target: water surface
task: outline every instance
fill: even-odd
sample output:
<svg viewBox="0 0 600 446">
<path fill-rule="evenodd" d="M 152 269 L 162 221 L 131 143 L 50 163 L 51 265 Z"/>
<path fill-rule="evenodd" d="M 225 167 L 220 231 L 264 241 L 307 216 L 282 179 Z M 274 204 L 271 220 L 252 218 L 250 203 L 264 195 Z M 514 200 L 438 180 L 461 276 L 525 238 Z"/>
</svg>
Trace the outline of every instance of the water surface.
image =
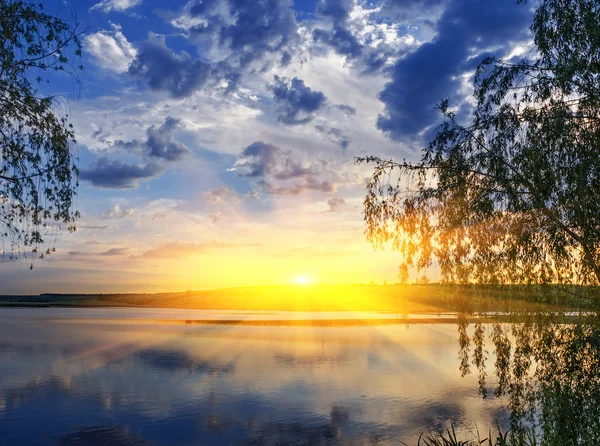
<svg viewBox="0 0 600 446">
<path fill-rule="evenodd" d="M 253 312 L 213 312 L 202 310 L 123 309 L 0 309 L 0 445 L 93 444 L 129 445 L 266 444 L 385 444 L 414 443 L 420 432 L 453 420 L 461 430 L 476 424 L 482 432 L 507 418 L 502 399 L 482 399 L 477 393 L 477 377 L 460 377 L 456 323 L 403 324 L 401 315 L 381 314 Z M 190 320 L 282 320 L 291 319 L 366 320 L 388 319 L 397 317 L 399 324 L 324 326 L 159 323 Z"/>
</svg>

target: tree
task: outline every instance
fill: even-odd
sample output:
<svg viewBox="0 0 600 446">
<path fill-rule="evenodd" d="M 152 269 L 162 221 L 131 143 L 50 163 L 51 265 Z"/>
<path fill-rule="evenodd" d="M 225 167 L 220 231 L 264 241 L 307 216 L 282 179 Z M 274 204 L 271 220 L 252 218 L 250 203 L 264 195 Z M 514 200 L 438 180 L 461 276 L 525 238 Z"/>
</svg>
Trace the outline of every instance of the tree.
<svg viewBox="0 0 600 446">
<path fill-rule="evenodd" d="M 474 109 L 468 124 L 462 124 L 446 98 L 439 107 L 445 118 L 432 142 L 424 150 L 419 163 L 387 161 L 374 157 L 358 158 L 357 162 L 375 163 L 364 204 L 367 239 L 377 247 L 390 244 L 405 255 L 401 270 L 411 266 L 423 271 L 435 260 L 439 263 L 442 280 L 448 282 L 494 284 L 545 284 L 550 283 L 598 285 L 600 280 L 600 2 L 596 0 L 541 0 L 531 27 L 535 46 L 528 57 L 515 64 L 487 57 L 479 66 L 474 77 Z"/>
<path fill-rule="evenodd" d="M 50 73 L 64 73 L 73 76 L 80 67 L 75 67 L 70 61 L 82 55 L 77 27 L 46 13 L 42 4 L 37 5 L 18 0 L 0 0 L 0 129 L 0 237 L 3 243 L 2 253 L 12 258 L 23 256 L 31 261 L 38 256 L 42 258 L 55 250 L 44 240 L 63 226 L 74 232 L 78 213 L 74 208 L 78 173 L 75 156 L 71 151 L 71 145 L 75 140 L 72 126 L 61 110 L 61 102 L 58 97 L 43 95 L 35 85 L 48 82 Z"/>
<path fill-rule="evenodd" d="M 494 323 L 488 336 L 482 335 L 485 331 L 481 322 L 477 322 L 471 330 L 465 315 L 459 315 L 459 354 L 463 376 L 475 368 L 479 379 L 479 394 L 485 398 L 490 396 L 487 390 L 494 387 L 494 396 L 506 396 L 505 401 L 510 414 L 510 444 L 527 445 L 541 444 L 554 445 L 591 445 L 600 442 L 600 356 L 600 326 L 597 318 L 586 315 L 541 314 L 521 314 L 511 313 L 511 324 Z M 493 347 L 493 367 L 486 367 L 487 349 Z M 491 382 L 487 380 L 487 373 L 491 369 L 496 378 Z"/>
</svg>

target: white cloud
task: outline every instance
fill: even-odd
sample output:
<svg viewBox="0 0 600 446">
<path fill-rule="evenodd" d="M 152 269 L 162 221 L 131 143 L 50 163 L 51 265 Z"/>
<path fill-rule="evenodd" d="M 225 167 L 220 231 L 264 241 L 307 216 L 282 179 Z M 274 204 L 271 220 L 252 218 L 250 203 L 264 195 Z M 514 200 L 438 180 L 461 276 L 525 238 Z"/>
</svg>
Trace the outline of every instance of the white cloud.
<svg viewBox="0 0 600 446">
<path fill-rule="evenodd" d="M 85 38 L 89 52 L 97 64 L 106 69 L 121 73 L 127 71 L 129 65 L 136 55 L 135 49 L 123 34 L 119 25 L 112 24 L 112 30 L 101 30 L 95 33 L 89 35 Z"/>
<path fill-rule="evenodd" d="M 110 219 L 116 219 L 132 217 L 134 214 L 134 209 L 132 208 L 121 209 L 120 204 L 115 204 L 103 214 L 103 218 Z"/>
<path fill-rule="evenodd" d="M 90 8 L 90 11 L 95 10 L 100 10 L 106 13 L 113 11 L 124 11 L 128 9 L 141 4 L 143 0 L 103 0 Z"/>
</svg>

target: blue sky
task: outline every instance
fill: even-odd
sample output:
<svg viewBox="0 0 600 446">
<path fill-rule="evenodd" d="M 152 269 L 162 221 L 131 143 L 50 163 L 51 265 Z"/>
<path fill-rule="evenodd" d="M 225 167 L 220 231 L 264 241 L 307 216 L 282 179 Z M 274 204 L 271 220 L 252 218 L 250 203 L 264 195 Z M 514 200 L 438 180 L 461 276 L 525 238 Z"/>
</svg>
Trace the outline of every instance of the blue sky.
<svg viewBox="0 0 600 446">
<path fill-rule="evenodd" d="M 388 158 L 415 160 L 442 120 L 434 106 L 447 96 L 460 115 L 467 117 L 472 105 L 472 76 L 478 63 L 486 56 L 517 57 L 531 49 L 531 5 L 518 5 L 512 0 L 325 0 L 298 2 L 283 0 L 199 0 L 166 2 L 146 0 L 45 1 L 46 10 L 68 19 L 74 13 L 84 33 L 83 70 L 77 83 L 70 79 L 56 79 L 50 90 L 68 97 L 71 118 L 76 130 L 81 172 L 78 204 L 82 217 L 76 234 L 58 234 L 56 254 L 27 271 L 19 261 L 0 264 L 4 292 L 164 291 L 289 282 L 302 275 L 333 283 L 396 280 L 399 254 L 375 252 L 364 240 L 361 210 L 369 167 L 353 165 L 353 157 L 369 154 Z"/>
</svg>

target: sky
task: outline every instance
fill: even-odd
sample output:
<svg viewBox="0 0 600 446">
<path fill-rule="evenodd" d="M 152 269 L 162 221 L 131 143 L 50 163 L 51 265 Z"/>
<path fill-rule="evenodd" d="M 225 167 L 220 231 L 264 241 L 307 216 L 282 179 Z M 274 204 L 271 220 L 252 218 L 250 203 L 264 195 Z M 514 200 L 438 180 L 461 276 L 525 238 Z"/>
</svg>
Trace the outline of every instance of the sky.
<svg viewBox="0 0 600 446">
<path fill-rule="evenodd" d="M 80 175 L 77 203 L 81 216 L 76 233 L 61 232 L 46 241 L 58 250 L 29 270 L 25 261 L 0 262 L 1 293 L 92 292 L 150 292 L 307 282 L 341 283 L 396 282 L 400 253 L 374 250 L 365 239 L 362 206 L 371 167 L 353 163 L 356 156 L 372 155 L 415 162 L 443 119 L 435 106 L 446 97 L 461 119 L 467 119 L 473 106 L 472 81 L 476 66 L 487 56 L 516 59 L 532 48 L 530 29 L 534 2 L 518 6 L 515 0 L 307 0 L 193 0 L 189 1 L 127 0 L 44 1 L 46 11 L 70 21 L 75 16 L 83 32 L 83 69 L 76 80 L 65 76 L 52 82 L 49 93 L 63 96 L 76 133 Z"/>
</svg>

